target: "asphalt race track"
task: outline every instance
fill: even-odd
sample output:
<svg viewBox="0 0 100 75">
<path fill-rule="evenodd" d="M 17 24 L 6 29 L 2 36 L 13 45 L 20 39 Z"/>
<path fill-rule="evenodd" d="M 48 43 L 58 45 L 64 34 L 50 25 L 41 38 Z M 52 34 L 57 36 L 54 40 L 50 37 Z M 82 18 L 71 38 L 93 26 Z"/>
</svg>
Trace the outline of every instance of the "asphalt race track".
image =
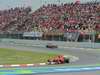
<svg viewBox="0 0 100 75">
<path fill-rule="evenodd" d="M 44 52 L 49 53 L 47 52 L 51 53 L 49 52 L 54 53 L 63 54 L 68 55 L 66 54 L 71 55 L 78 57 L 79 57 L 79 60 L 78 61 L 74 63 L 70 63 L 70 65 L 85 65 L 96 64 L 100 64 L 100 50 L 93 50 L 89 49 L 91 50 L 87 49 L 89 50 L 85 49 L 78 49 L 80 48 L 76 49 L 70 48 L 65 48 L 53 49 L 49 49 L 41 47 L 26 47 L 22 46 L 24 47 L 20 46 L 14 46 L 6 45 L 6 46 L 2 44 L 0 44 L 0 47 L 5 48 L 13 48 L 19 50 L 28 50 L 33 51 Z M 85 72 L 78 72 L 64 73 L 58 73 L 60 74 L 56 73 L 52 73 L 50 74 L 51 73 L 47 74 L 49 73 L 45 74 L 27 74 L 30 75 L 100 75 L 100 71 L 91 71 L 87 72 L 83 71 Z"/>
<path fill-rule="evenodd" d="M 22 74 L 25 75 L 100 75 L 100 71 L 91 71 L 89 72 L 78 72 L 66 73 L 57 73 L 45 74 Z"/>
<path fill-rule="evenodd" d="M 94 50 L 96 49 L 93 50 L 89 49 L 91 50 L 83 49 L 78 49 L 80 48 L 76 49 L 70 48 L 65 48 L 51 49 L 40 47 L 26 47 L 22 46 L 24 47 L 20 46 L 16 46 L 4 45 L 0 44 L 0 47 L 9 48 L 13 48 L 19 50 L 27 50 L 39 52 L 51 53 L 49 52 L 54 53 L 55 53 L 67 55 L 68 53 L 68 55 L 72 55 L 80 58 L 79 59 L 78 61 L 74 63 L 70 63 L 72 66 L 72 64 L 77 65 L 84 65 L 91 64 L 95 64 L 99 63 L 100 65 L 100 50 Z"/>
<path fill-rule="evenodd" d="M 100 75 L 100 71 L 91 71 L 89 72 L 78 72 L 66 73 L 60 73 L 48 74 L 40 74 L 41 75 Z M 38 75 L 39 75 L 39 74 L 38 74 Z"/>
</svg>

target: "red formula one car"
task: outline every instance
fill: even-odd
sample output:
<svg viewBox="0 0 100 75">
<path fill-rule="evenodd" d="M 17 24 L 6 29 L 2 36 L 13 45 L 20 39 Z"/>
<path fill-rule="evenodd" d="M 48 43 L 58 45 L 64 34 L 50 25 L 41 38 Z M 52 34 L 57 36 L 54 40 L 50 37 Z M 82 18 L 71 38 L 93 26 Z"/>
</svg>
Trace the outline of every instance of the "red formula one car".
<svg viewBox="0 0 100 75">
<path fill-rule="evenodd" d="M 46 48 L 58 48 L 58 46 L 51 43 L 50 43 L 46 45 Z"/>
<path fill-rule="evenodd" d="M 61 64 L 70 63 L 70 59 L 65 57 L 66 56 L 60 55 L 57 56 L 51 59 L 48 59 L 48 63 L 49 65 L 54 64 Z"/>
</svg>

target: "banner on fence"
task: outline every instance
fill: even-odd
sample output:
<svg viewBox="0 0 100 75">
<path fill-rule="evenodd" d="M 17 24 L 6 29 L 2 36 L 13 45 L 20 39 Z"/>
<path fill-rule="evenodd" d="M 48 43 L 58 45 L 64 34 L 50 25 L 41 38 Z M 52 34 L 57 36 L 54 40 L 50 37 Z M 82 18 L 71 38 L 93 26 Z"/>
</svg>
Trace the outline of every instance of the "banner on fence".
<svg viewBox="0 0 100 75">
<path fill-rule="evenodd" d="M 43 33 L 41 32 L 25 32 L 23 35 L 23 37 L 42 37 Z"/>
</svg>

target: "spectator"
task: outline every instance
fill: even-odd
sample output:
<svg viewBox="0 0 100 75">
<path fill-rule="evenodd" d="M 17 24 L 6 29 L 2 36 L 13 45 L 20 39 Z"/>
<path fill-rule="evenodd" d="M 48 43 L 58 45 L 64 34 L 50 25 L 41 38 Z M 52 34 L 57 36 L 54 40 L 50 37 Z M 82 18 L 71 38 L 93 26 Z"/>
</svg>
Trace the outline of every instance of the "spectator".
<svg viewBox="0 0 100 75">
<path fill-rule="evenodd" d="M 46 6 L 44 5 L 38 9 L 34 12 L 32 12 L 30 7 L 24 8 L 25 7 L 19 8 L 19 7 L 8 9 L 10 10 L 4 10 L 0 11 L 0 33 L 10 33 L 27 32 L 34 31 L 49 32 L 53 32 L 57 31 L 62 32 L 71 31 L 75 31 L 77 30 L 83 32 L 81 31 L 85 31 L 87 32 L 96 28 L 98 30 L 100 30 L 99 28 L 100 22 L 100 3 L 94 3 L 78 4 L 72 4 L 74 3 L 68 4 L 63 4 L 63 3 L 60 5 L 53 4 L 49 4 Z M 97 25 L 98 23 L 98 27 Z"/>
</svg>

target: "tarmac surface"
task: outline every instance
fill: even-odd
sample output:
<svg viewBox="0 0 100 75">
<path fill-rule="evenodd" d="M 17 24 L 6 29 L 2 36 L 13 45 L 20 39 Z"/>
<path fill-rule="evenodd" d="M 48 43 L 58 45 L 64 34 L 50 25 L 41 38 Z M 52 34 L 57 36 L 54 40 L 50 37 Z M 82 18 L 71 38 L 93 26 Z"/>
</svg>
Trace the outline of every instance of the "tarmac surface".
<svg viewBox="0 0 100 75">
<path fill-rule="evenodd" d="M 68 55 L 72 55 L 80 58 L 79 59 L 79 60 L 73 63 L 68 64 L 71 65 L 85 65 L 96 64 L 100 64 L 100 50 L 94 50 L 96 49 L 93 50 L 89 49 L 91 50 L 87 49 L 89 50 L 85 49 L 75 48 L 76 49 L 70 48 L 63 48 L 53 49 L 49 49 L 41 47 L 33 47 L 35 46 L 32 47 L 18 46 L 13 45 L 13 46 L 1 44 L 0 43 L 0 47 L 5 48 L 13 48 L 19 50 L 27 50 L 41 52 L 51 53 L 55 53 L 67 55 L 68 53 Z M 39 74 L 26 74 L 29 75 L 100 75 L 100 71 L 90 71 L 84 72 L 86 71 L 82 72 L 74 72 L 66 73 L 68 72 L 64 73 L 53 73 Z"/>
<path fill-rule="evenodd" d="M 45 74 L 22 74 L 25 75 L 100 75 L 100 71 L 91 71 L 89 72 L 78 72 L 66 73 L 57 73 Z"/>
<path fill-rule="evenodd" d="M 78 72 L 66 73 L 60 73 L 48 74 L 40 74 L 41 75 L 100 75 L 100 71 L 92 71 L 90 72 Z M 38 74 L 38 75 L 39 75 L 39 74 Z"/>
<path fill-rule="evenodd" d="M 19 50 L 27 50 L 39 52 L 48 53 L 55 53 L 67 55 L 71 55 L 74 56 L 79 57 L 79 60 L 77 62 L 71 63 L 69 64 L 73 65 L 71 64 L 76 65 L 84 65 L 91 64 L 95 64 L 99 63 L 100 65 L 100 50 L 94 50 L 96 49 L 93 50 L 89 49 L 91 50 L 84 48 L 85 49 L 75 48 L 76 49 L 72 48 L 64 48 L 50 49 L 42 47 L 33 47 L 35 46 L 31 47 L 20 46 L 16 46 L 12 45 L 14 46 L 8 45 L 6 45 L 0 44 L 0 47 L 5 48 L 13 48 Z"/>
</svg>

